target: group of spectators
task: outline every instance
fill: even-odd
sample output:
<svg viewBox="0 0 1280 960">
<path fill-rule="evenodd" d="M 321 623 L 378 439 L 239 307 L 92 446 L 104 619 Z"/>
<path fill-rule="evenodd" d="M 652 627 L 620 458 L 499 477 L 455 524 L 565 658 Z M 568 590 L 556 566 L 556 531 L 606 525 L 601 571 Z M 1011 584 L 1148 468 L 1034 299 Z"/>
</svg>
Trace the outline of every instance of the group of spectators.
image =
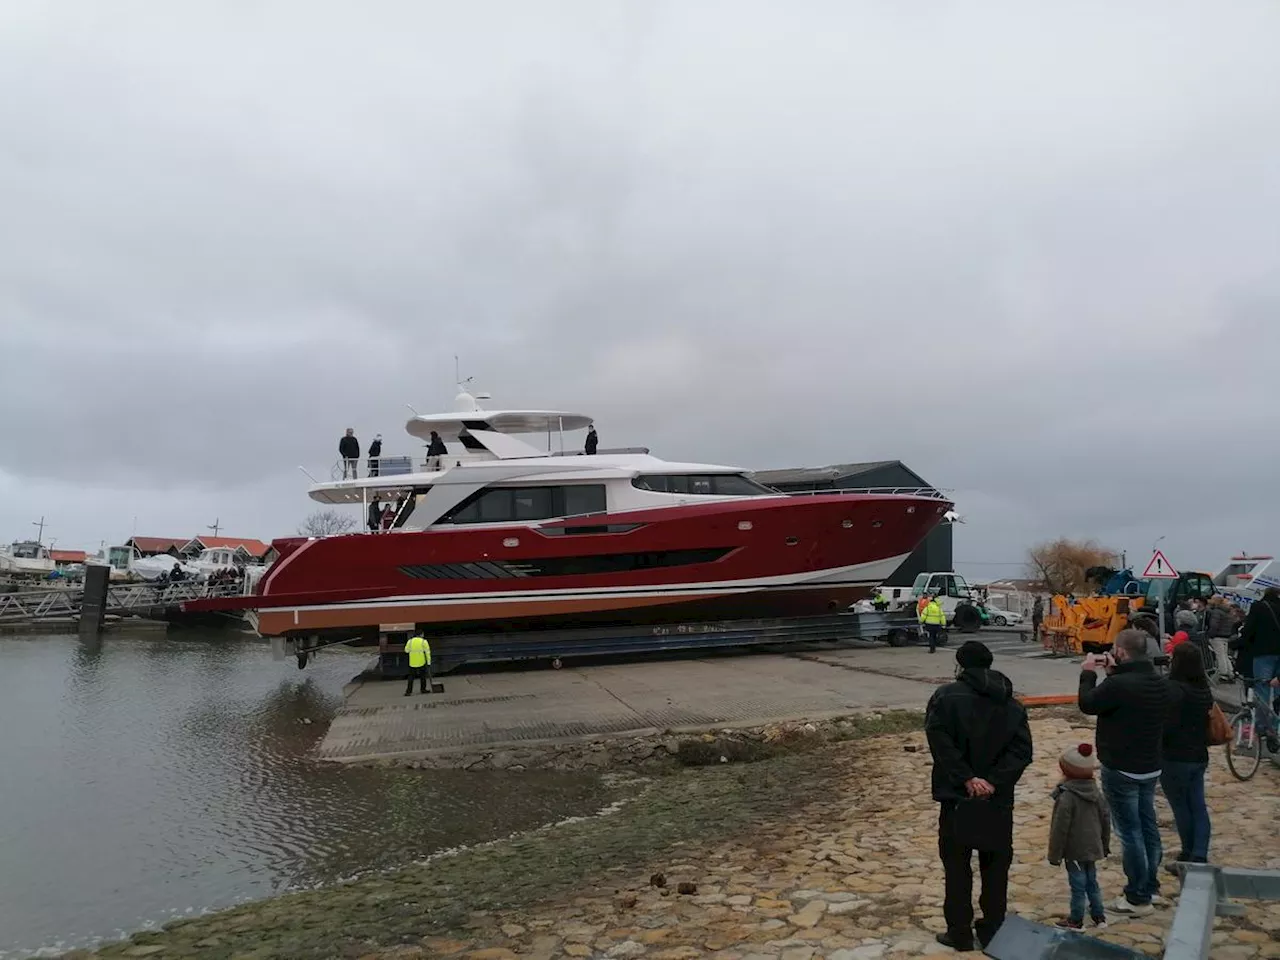
<svg viewBox="0 0 1280 960">
<path fill-rule="evenodd" d="M 217 587 L 236 585 L 243 583 L 245 573 L 242 569 L 234 567 L 228 567 L 215 571 L 208 575 L 205 582 L 208 586 Z"/>
<path fill-rule="evenodd" d="M 1065 865 L 1071 902 L 1060 927 L 1080 930 L 1087 920 L 1104 927 L 1108 911 L 1127 916 L 1144 915 L 1169 902 L 1161 896 L 1161 870 L 1177 872 L 1165 859 L 1155 808 L 1157 783 L 1172 809 L 1180 844 L 1174 861 L 1208 863 L 1212 827 L 1204 787 L 1215 702 L 1205 664 L 1205 642 L 1183 642 L 1172 645 L 1168 677 L 1156 671 L 1151 654 L 1161 652 L 1147 631 L 1130 627 L 1119 634 L 1110 653 L 1085 657 L 1076 702 L 1083 713 L 1097 717 L 1095 741 L 1071 747 L 1058 758 L 1063 780 L 1054 788 L 1048 861 Z M 948 928 L 936 939 L 959 951 L 987 945 L 1005 919 L 1009 868 L 1012 861 L 1014 789 L 1034 754 L 1026 711 L 1015 698 L 1010 680 L 994 668 L 991 651 L 981 642 L 968 641 L 957 650 L 956 680 L 936 690 L 926 709 L 926 733 L 933 758 L 932 796 L 940 804 L 938 844 L 945 877 L 944 917 Z M 1225 602 L 1187 606 L 1194 620 L 1182 619 L 1205 641 L 1230 641 L 1237 651 L 1239 674 L 1255 677 L 1257 700 L 1265 704 L 1280 691 L 1280 590 L 1268 589 L 1240 623 Z M 1120 896 L 1106 904 L 1097 881 L 1096 862 L 1110 855 L 1112 830 L 1119 842 L 1126 883 Z M 1280 742 L 1265 713 L 1257 711 L 1258 731 L 1273 753 L 1280 753 Z M 981 877 L 980 916 L 976 921 L 972 901 L 972 855 L 976 850 Z"/>
<path fill-rule="evenodd" d="M 353 428 L 347 428 L 338 445 L 338 450 L 342 463 L 343 479 L 358 479 L 358 468 L 361 451 L 360 443 Z M 447 448 L 437 431 L 432 430 L 430 436 L 427 452 L 428 469 L 441 470 L 441 458 L 448 455 Z M 372 478 L 381 475 L 382 445 L 382 434 L 376 434 L 367 451 L 367 476 Z"/>
</svg>

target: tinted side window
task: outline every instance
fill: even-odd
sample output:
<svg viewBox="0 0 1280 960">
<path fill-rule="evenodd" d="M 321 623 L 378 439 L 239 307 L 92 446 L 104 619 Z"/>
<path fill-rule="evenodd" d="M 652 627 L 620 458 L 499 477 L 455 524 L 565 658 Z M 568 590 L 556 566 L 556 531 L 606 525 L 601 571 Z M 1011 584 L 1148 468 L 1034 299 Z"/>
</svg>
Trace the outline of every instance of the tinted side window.
<svg viewBox="0 0 1280 960">
<path fill-rule="evenodd" d="M 712 477 L 714 491 L 717 495 L 732 496 L 751 496 L 772 493 L 770 489 L 741 475 L 716 475 Z"/>
<path fill-rule="evenodd" d="M 556 515 L 573 516 L 590 513 L 606 512 L 606 497 L 604 485 L 588 485 L 568 486 L 561 488 L 564 500 L 563 509 L 554 514 L 546 514 L 542 516 L 552 516 Z"/>
<path fill-rule="evenodd" d="M 632 485 L 640 489 L 684 495 L 701 496 L 717 495 L 724 496 L 747 496 L 772 495 L 778 492 L 742 475 L 731 474 L 694 475 L 684 474 L 666 475 L 643 475 L 633 478 Z"/>
<path fill-rule="evenodd" d="M 512 490 L 514 511 L 513 518 L 517 520 L 527 520 L 544 519 L 553 515 L 553 505 L 552 488 L 540 487 L 538 488 L 517 488 Z"/>
<path fill-rule="evenodd" d="M 442 518 L 440 522 L 464 523 L 490 523 L 537 520 L 606 512 L 606 496 L 604 484 L 592 484 L 558 487 L 491 488 L 478 493 Z"/>
<path fill-rule="evenodd" d="M 513 519 L 513 490 L 504 488 L 495 488 L 484 492 L 478 501 L 479 513 L 479 522 L 498 522 Z"/>
</svg>

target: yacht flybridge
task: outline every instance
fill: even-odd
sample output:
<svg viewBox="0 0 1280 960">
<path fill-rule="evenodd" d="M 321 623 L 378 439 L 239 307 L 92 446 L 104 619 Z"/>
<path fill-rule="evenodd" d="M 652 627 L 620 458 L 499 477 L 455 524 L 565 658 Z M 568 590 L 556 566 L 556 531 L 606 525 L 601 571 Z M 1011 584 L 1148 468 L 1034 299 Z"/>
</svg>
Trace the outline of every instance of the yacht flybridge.
<svg viewBox="0 0 1280 960">
<path fill-rule="evenodd" d="M 310 497 L 324 504 L 360 506 L 368 533 L 275 540 L 278 558 L 261 579 L 254 596 L 190 601 L 186 610 L 256 608 L 260 633 L 270 636 L 370 637 L 392 623 L 449 633 L 476 633 L 577 625 L 822 614 L 846 608 L 891 574 L 952 507 L 943 495 L 926 489 L 913 494 L 845 493 L 787 496 L 758 483 L 737 467 L 662 461 L 642 449 L 599 450 L 589 455 L 564 448 L 564 434 L 591 424 L 582 414 L 542 410 L 485 410 L 465 391 L 450 413 L 414 416 L 405 427 L 410 436 L 430 443 L 428 455 L 359 462 L 360 476 L 314 483 Z"/>
</svg>

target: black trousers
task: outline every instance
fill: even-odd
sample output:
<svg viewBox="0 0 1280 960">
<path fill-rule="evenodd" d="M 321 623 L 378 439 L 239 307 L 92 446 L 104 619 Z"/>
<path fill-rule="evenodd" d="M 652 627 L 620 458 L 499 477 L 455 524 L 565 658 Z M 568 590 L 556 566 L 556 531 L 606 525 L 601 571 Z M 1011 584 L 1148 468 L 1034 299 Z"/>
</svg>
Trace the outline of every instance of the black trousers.
<svg viewBox="0 0 1280 960">
<path fill-rule="evenodd" d="M 943 865 L 945 878 L 944 915 L 949 933 L 959 941 L 969 940 L 975 927 L 972 899 L 972 856 L 975 851 L 964 838 L 957 836 L 955 828 L 955 804 L 943 803 L 940 810 L 939 823 L 939 855 Z M 1012 841 L 1005 850 L 977 850 L 981 883 L 979 900 L 982 916 L 975 926 L 979 941 L 984 944 L 989 941 L 1004 922 L 1007 908 L 1008 876 L 1013 857 Z M 1008 837 L 1012 837 L 1012 808 L 1007 809 Z"/>
<path fill-rule="evenodd" d="M 405 694 L 409 696 L 412 692 L 415 677 L 418 679 L 421 693 L 427 693 L 427 666 L 417 667 L 410 666 L 409 670 L 407 684 Z"/>
<path fill-rule="evenodd" d="M 929 648 L 931 652 L 935 651 L 940 639 L 943 627 L 937 624 L 924 624 L 929 644 Z"/>
</svg>

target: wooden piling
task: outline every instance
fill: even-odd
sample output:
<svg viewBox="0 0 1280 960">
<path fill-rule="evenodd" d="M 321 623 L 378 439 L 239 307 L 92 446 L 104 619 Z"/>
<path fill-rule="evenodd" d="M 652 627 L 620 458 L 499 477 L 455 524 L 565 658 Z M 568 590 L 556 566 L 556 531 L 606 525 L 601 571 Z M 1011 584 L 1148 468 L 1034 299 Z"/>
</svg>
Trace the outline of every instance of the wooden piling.
<svg viewBox="0 0 1280 960">
<path fill-rule="evenodd" d="M 79 622 L 79 633 L 82 638 L 96 638 L 101 634 L 107 606 L 110 568 L 104 565 L 87 565 L 85 569 L 83 597 L 80 609 Z"/>
</svg>

